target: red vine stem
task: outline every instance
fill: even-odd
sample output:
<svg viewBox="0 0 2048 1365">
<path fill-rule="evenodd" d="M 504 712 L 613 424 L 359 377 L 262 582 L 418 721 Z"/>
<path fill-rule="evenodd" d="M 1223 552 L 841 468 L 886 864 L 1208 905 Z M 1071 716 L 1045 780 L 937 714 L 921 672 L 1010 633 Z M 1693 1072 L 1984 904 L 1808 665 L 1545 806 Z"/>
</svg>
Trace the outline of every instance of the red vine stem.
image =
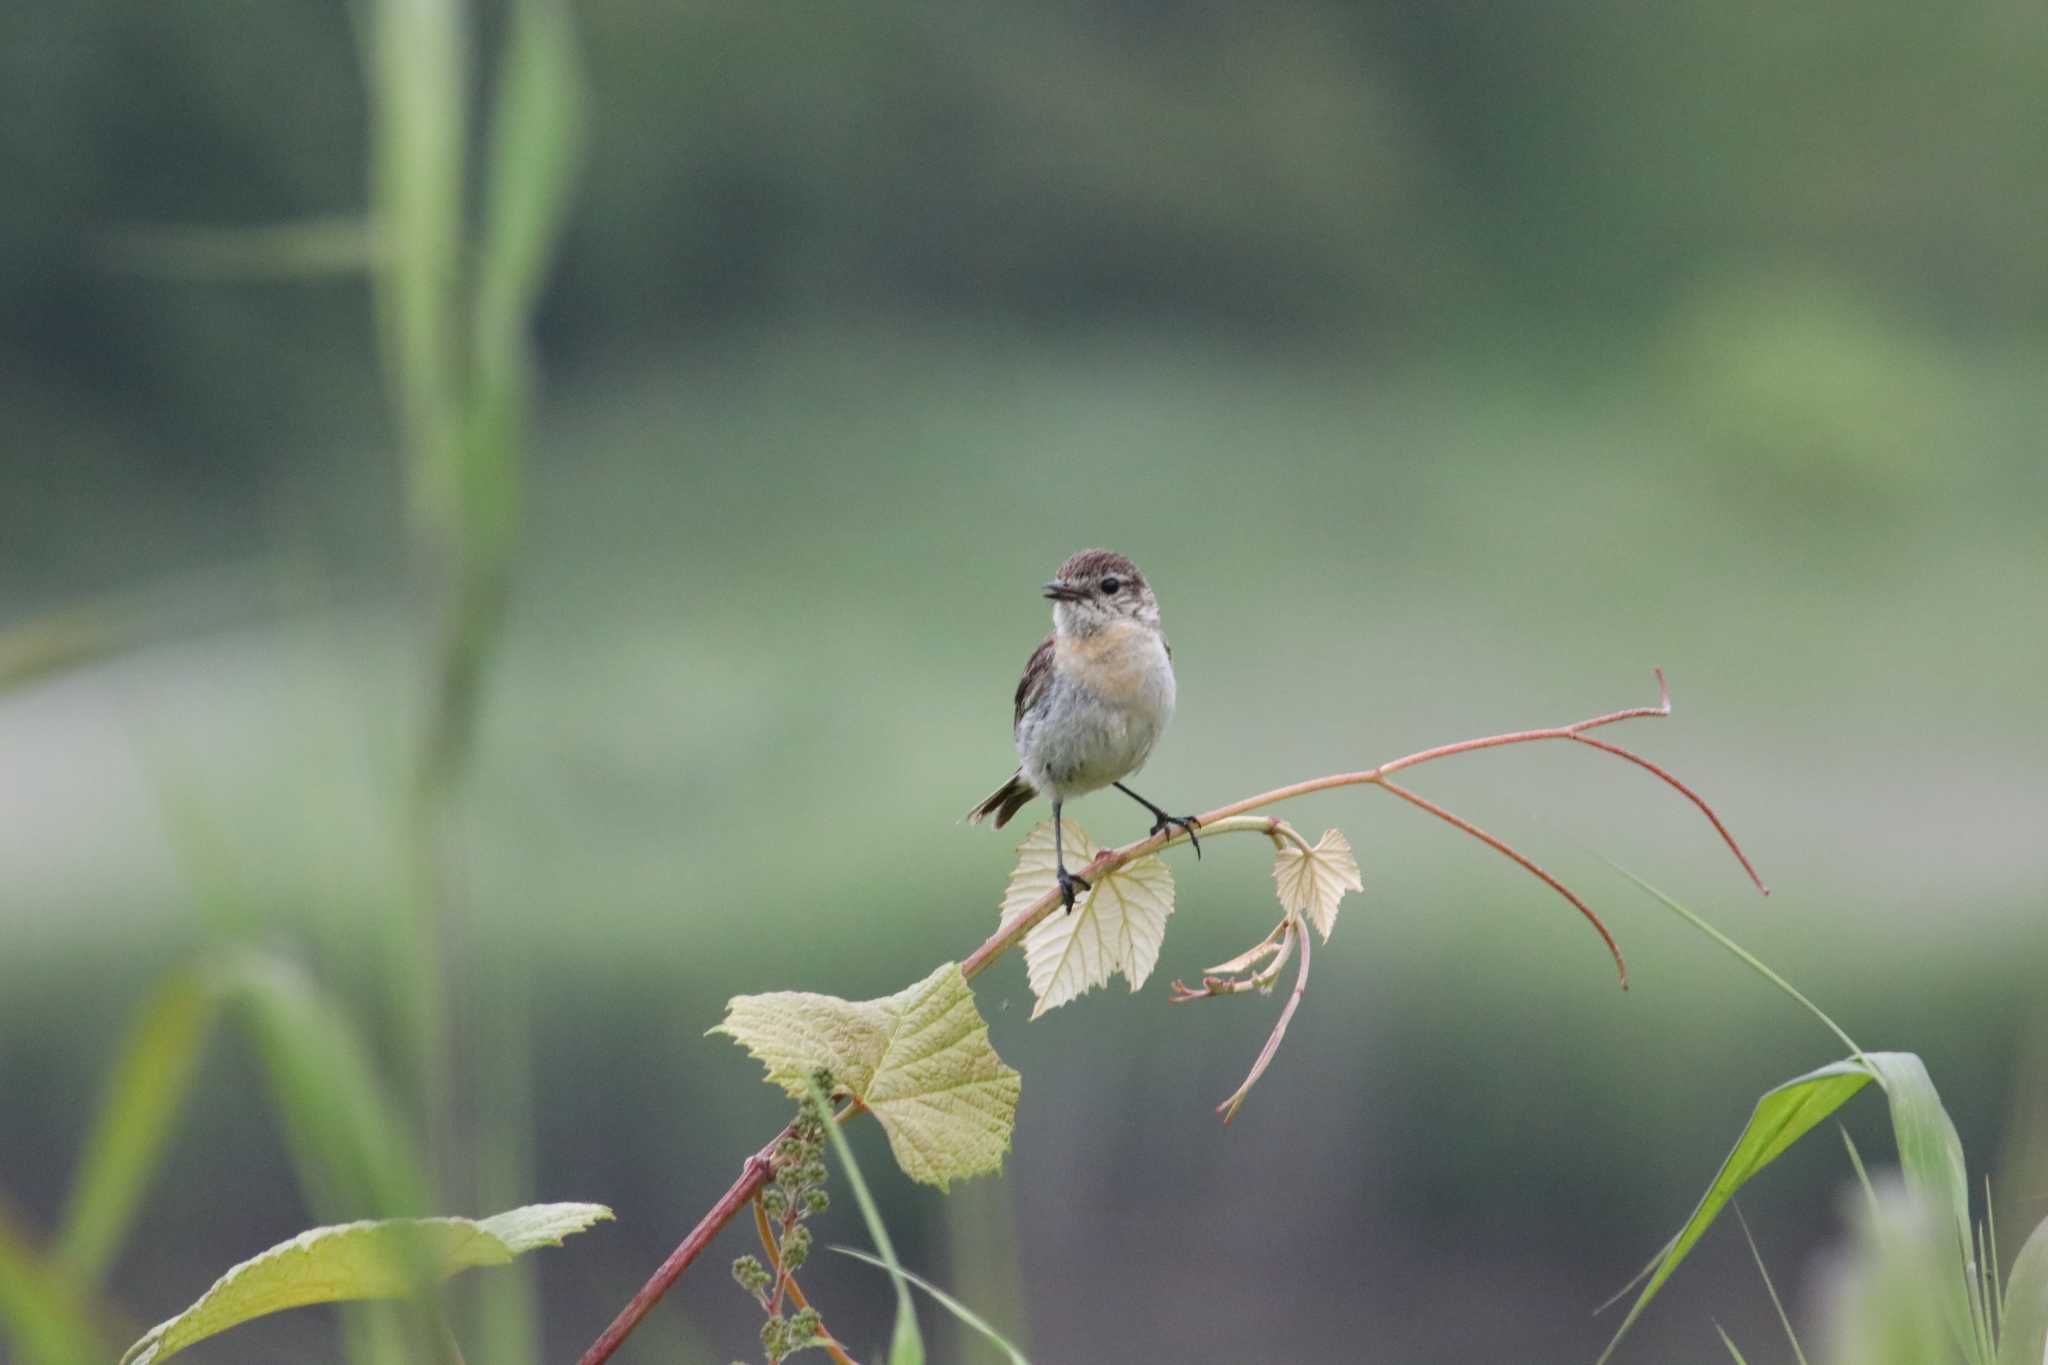
<svg viewBox="0 0 2048 1365">
<path fill-rule="evenodd" d="M 718 1200 L 581 1357 L 581 1365 L 596 1365 L 607 1360 L 712 1240 L 760 1190 L 772 1174 L 777 1147 L 795 1129 L 792 1122 L 745 1162 L 740 1179 Z"/>
<path fill-rule="evenodd" d="M 1706 801 L 1661 767 L 1611 743 L 1588 738 L 1585 732 L 1629 720 L 1671 715 L 1670 692 L 1661 668 L 1654 670 L 1660 691 L 1657 705 L 1618 710 L 1567 725 L 1505 733 L 1425 749 L 1367 770 L 1321 777 L 1278 788 L 1216 809 L 1197 818 L 1198 827 L 1318 792 L 1357 785 L 1377 785 L 1443 819 L 1513 859 L 1569 900 L 1597 929 L 1627 983 L 1619 948 L 1596 914 L 1561 883 L 1511 846 L 1420 796 L 1386 780 L 1394 773 L 1449 757 L 1503 746 L 1554 740 L 1581 743 L 1626 760 L 1646 770 L 1683 795 L 1703 813 L 1761 892 L 1769 893 L 1734 838 Z M 580 1365 L 602 1365 L 724 1226 L 747 1204 L 770 1175 L 776 1146 L 788 1129 L 748 1160 L 739 1179 L 704 1216 L 581 1359 Z M 1055 888 L 999 928 L 959 968 L 970 982 L 1062 903 Z M 1085 870 L 1089 876 L 1102 874 L 1187 836 L 1177 827 L 1124 846 L 1100 851 Z M 840 1115 L 842 1120 L 859 1110 L 856 1104 Z"/>
<path fill-rule="evenodd" d="M 1503 841 L 1444 808 L 1401 786 L 1382 779 L 1377 784 L 1390 793 L 1423 809 L 1485 843 L 1516 862 L 1556 891 L 1575 907 L 1594 927 L 1606 945 L 1616 964 L 1623 990 L 1627 988 L 1626 967 L 1617 943 L 1598 916 L 1574 893 L 1548 871 Z"/>
</svg>

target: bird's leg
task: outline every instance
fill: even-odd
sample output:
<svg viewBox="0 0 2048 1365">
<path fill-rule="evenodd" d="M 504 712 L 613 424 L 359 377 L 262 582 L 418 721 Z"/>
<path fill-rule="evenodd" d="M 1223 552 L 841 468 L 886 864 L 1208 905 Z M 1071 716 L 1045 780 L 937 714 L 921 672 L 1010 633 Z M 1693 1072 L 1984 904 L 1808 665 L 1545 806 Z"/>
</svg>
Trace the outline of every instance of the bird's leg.
<svg viewBox="0 0 2048 1365">
<path fill-rule="evenodd" d="M 1195 832 L 1200 820 L 1193 816 L 1183 817 L 1168 815 L 1166 811 L 1119 782 L 1114 782 L 1114 786 L 1146 808 L 1156 819 L 1149 833 L 1155 836 L 1165 831 L 1171 826 L 1178 826 L 1186 832 L 1198 858 L 1201 854 L 1199 840 Z"/>
<path fill-rule="evenodd" d="M 1089 889 L 1092 885 L 1087 879 L 1071 874 L 1065 869 L 1063 860 L 1061 812 L 1062 802 L 1055 800 L 1052 804 L 1055 829 L 1056 876 L 1061 892 L 1065 911 L 1071 914 L 1076 896 L 1076 888 Z"/>
</svg>

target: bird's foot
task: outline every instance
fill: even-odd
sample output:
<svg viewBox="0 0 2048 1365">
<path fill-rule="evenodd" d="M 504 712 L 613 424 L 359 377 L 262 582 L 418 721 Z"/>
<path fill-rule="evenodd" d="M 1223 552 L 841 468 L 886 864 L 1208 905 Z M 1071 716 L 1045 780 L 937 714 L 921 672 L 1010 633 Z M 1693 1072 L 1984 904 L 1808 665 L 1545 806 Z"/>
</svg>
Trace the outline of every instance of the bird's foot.
<svg viewBox="0 0 2048 1365">
<path fill-rule="evenodd" d="M 1067 872 L 1063 867 L 1056 872 L 1065 912 L 1071 913 L 1076 899 L 1076 889 L 1091 889 L 1091 884 L 1087 879 Z"/>
<path fill-rule="evenodd" d="M 1158 817 L 1150 831 L 1150 835 L 1157 836 L 1176 826 L 1185 831 L 1199 860 L 1201 854 L 1199 839 L 1195 832 L 1200 822 L 1197 817 L 1180 817 L 1167 815 L 1162 812 L 1156 812 Z"/>
</svg>

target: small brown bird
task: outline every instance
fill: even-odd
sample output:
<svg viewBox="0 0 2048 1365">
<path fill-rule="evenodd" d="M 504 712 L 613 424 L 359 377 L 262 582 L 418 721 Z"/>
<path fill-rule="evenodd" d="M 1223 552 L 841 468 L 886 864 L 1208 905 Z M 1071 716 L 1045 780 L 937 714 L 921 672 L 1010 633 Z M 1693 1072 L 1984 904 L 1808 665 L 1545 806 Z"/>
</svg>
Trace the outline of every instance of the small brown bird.
<svg viewBox="0 0 2048 1365">
<path fill-rule="evenodd" d="M 1056 872 L 1066 910 L 1072 910 L 1076 890 L 1090 885 L 1064 868 L 1060 815 L 1065 801 L 1112 784 L 1154 815 L 1153 835 L 1175 825 L 1187 831 L 1199 857 L 1196 818 L 1172 816 L 1121 782 L 1144 764 L 1171 716 L 1175 702 L 1175 676 L 1154 593 L 1136 566 L 1122 555 L 1100 548 L 1073 554 L 1043 590 L 1053 602 L 1053 630 L 1031 655 L 1015 693 L 1014 730 L 1020 762 L 1017 772 L 965 816 L 971 824 L 991 816 L 998 829 L 1037 794 L 1049 797 L 1054 815 Z"/>
</svg>

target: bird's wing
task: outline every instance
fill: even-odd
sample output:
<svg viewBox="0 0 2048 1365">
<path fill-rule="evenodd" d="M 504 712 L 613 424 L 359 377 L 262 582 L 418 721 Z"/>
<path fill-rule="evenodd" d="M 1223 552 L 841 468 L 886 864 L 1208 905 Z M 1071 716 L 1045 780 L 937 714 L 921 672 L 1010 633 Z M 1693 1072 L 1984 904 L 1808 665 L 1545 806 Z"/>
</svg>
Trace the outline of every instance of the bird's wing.
<svg viewBox="0 0 2048 1365">
<path fill-rule="evenodd" d="M 1049 632 L 1030 657 L 1016 690 L 1013 729 L 1043 694 L 1052 677 L 1055 641 L 1055 636 Z"/>
</svg>

